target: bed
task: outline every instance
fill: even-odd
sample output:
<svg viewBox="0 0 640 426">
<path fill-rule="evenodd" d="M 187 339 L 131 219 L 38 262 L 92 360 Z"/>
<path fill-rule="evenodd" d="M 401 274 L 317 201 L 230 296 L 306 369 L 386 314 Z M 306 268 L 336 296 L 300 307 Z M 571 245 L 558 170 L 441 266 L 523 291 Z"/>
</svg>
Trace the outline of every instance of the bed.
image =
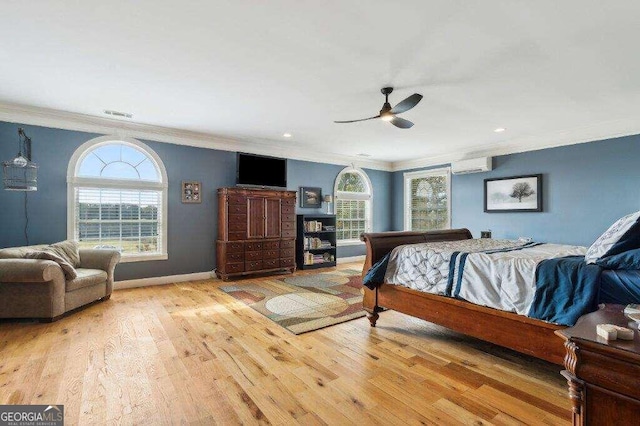
<svg viewBox="0 0 640 426">
<path fill-rule="evenodd" d="M 553 333 L 572 324 L 581 315 L 596 310 L 599 303 L 640 303 L 640 249 L 633 260 L 626 259 L 626 270 L 616 270 L 606 264 L 607 269 L 597 263 L 605 253 L 610 256 L 614 253 L 615 239 L 602 246 L 595 243 L 593 247 L 541 245 L 533 241 L 485 242 L 473 238 L 468 229 L 454 229 L 445 231 L 364 233 L 362 237 L 367 249 L 363 275 L 365 283 L 363 305 L 372 326 L 376 325 L 381 310 L 390 309 L 441 325 L 450 329 L 560 365 L 565 355 L 563 341 Z M 478 278 L 477 264 L 491 258 L 486 253 L 499 258 L 508 257 L 511 263 L 522 263 L 518 256 L 536 258 L 534 271 L 528 271 L 538 280 L 545 274 L 548 285 L 564 281 L 571 294 L 564 294 L 556 288 L 534 289 L 534 296 L 520 295 L 502 307 L 504 297 L 488 297 L 483 293 L 477 303 L 472 304 L 470 294 L 477 290 L 465 290 L 465 286 L 473 286 L 475 281 L 499 281 L 503 284 L 511 279 L 506 276 L 515 274 L 512 270 L 500 273 L 493 263 L 486 268 L 490 275 Z M 430 259 L 414 260 L 403 266 L 389 266 L 400 251 L 411 253 L 413 257 L 429 252 L 443 253 L 445 264 L 440 264 L 439 269 L 431 265 L 415 275 L 411 269 L 424 262 L 435 263 Z M 635 244 L 640 248 L 640 212 L 637 213 L 638 226 L 631 230 L 638 235 L 638 241 L 624 246 L 623 255 Z M 432 293 L 420 287 L 419 281 L 434 274 Z M 462 251 L 468 264 L 460 271 L 456 270 L 460 267 Z M 551 301 L 560 297 L 572 300 L 571 304 Z M 554 303 L 561 303 L 552 313 L 547 308 Z M 584 261 L 588 255 L 592 256 L 597 256 L 589 262 Z M 371 283 L 372 275 L 378 275 L 377 282 Z M 581 303 L 573 304 L 573 299 L 582 299 Z M 472 248 L 466 252 L 459 247 Z M 508 245 L 505 249 L 500 248 L 503 243 Z M 534 312 L 538 317 L 527 316 Z M 386 283 L 381 277 L 391 280 Z M 519 293 L 521 289 L 511 291 Z"/>
</svg>

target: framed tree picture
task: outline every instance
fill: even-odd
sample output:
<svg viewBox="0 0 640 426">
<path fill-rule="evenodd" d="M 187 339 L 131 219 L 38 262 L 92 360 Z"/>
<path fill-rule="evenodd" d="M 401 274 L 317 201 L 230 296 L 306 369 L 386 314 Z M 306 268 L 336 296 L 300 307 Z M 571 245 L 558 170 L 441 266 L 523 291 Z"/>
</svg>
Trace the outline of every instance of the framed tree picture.
<svg viewBox="0 0 640 426">
<path fill-rule="evenodd" d="M 300 197 L 300 207 L 305 208 L 317 208 L 321 207 L 322 199 L 322 195 L 321 188 L 317 187 L 299 187 Z"/>
<path fill-rule="evenodd" d="M 489 213 L 500 212 L 541 212 L 543 207 L 542 188 L 542 174 L 500 178 L 490 178 L 484 180 L 484 211 Z"/>
<path fill-rule="evenodd" d="M 201 193 L 202 186 L 201 182 L 193 181 L 182 181 L 182 203 L 201 203 L 202 199 L 202 191 Z"/>
</svg>

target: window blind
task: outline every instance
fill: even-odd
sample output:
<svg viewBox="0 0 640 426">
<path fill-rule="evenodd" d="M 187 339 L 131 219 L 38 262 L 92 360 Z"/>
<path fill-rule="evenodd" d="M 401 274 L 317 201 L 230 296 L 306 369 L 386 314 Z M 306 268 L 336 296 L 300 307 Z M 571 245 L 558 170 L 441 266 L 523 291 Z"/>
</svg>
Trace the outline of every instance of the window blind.
<svg viewBox="0 0 640 426">
<path fill-rule="evenodd" d="M 363 200 L 344 200 L 338 199 L 336 202 L 337 236 L 337 240 L 358 240 L 361 234 L 367 231 L 366 223 L 367 219 L 366 211 L 367 207 L 367 201 Z"/>
<path fill-rule="evenodd" d="M 160 253 L 162 249 L 162 218 L 162 191 L 150 190 L 86 187 L 76 187 L 75 192 L 75 237 L 80 242 L 80 246 L 90 248 L 98 247 L 119 249 L 123 254 L 151 254 Z"/>
</svg>

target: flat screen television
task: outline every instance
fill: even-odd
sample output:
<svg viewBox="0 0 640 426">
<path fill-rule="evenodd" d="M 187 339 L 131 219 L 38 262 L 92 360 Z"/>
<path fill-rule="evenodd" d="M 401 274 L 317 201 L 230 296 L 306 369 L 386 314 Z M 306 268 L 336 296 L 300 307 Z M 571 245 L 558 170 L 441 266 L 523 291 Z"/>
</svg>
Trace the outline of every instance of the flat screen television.
<svg viewBox="0 0 640 426">
<path fill-rule="evenodd" d="M 244 153 L 238 153 L 237 158 L 237 165 L 236 184 L 240 186 L 264 187 L 287 188 L 287 160 L 283 158 Z"/>
</svg>

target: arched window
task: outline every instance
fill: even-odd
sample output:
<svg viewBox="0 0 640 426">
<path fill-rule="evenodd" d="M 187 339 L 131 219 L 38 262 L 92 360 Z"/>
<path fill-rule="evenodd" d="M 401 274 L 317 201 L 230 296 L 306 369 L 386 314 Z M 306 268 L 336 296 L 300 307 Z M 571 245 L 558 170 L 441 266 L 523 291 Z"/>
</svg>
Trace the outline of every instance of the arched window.
<svg viewBox="0 0 640 426">
<path fill-rule="evenodd" d="M 76 150 L 69 163 L 67 179 L 68 185 L 68 238 L 78 240 L 81 247 L 93 248 L 98 247 L 116 248 L 121 252 L 123 261 L 157 260 L 167 258 L 167 176 L 163 165 L 156 153 L 144 144 L 134 139 L 110 137 L 100 137 L 85 143 Z"/>
<path fill-rule="evenodd" d="M 334 187 L 335 205 L 337 220 L 337 239 L 340 244 L 361 243 L 360 235 L 365 232 L 370 232 L 372 228 L 372 185 L 366 173 L 362 169 L 351 166 L 342 170 L 337 176 Z"/>
</svg>

